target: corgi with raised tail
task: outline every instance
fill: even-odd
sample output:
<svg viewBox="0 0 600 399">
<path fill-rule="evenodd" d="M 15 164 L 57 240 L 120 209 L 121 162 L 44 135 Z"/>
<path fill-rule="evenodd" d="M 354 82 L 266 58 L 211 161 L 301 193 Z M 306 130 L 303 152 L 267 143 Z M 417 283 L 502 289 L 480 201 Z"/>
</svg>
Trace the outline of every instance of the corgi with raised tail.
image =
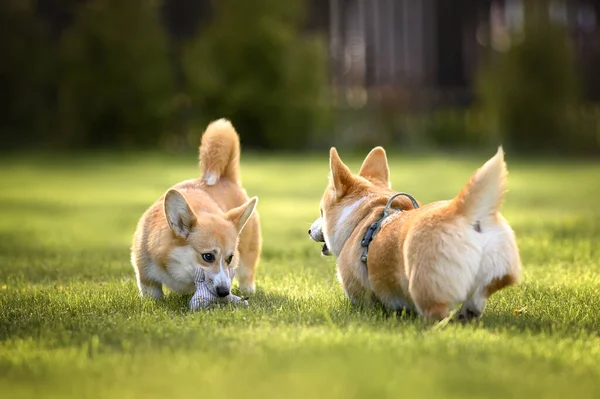
<svg viewBox="0 0 600 399">
<path fill-rule="evenodd" d="M 223 118 L 210 123 L 202 137 L 199 151 L 202 177 L 181 182 L 172 187 L 145 212 L 138 223 L 131 250 L 131 259 L 136 275 L 140 295 L 159 299 L 163 297 L 163 285 L 178 293 L 194 293 L 196 266 L 201 267 L 206 277 L 206 281 L 221 298 L 230 295 L 233 275 L 238 279 L 240 290 L 251 295 L 255 290 L 255 274 L 261 248 L 261 237 L 259 217 L 255 209 L 258 200 L 255 196 L 249 199 L 241 184 L 239 167 L 240 157 L 240 144 L 238 135 L 231 123 Z"/>
<path fill-rule="evenodd" d="M 458 319 L 465 321 L 478 318 L 483 314 L 489 297 L 495 292 L 519 281 L 521 266 L 519 253 L 514 233 L 500 211 L 505 191 L 507 172 L 502 149 L 474 173 L 456 197 L 447 201 L 440 201 L 421 206 L 411 195 L 397 193 L 390 188 L 389 171 L 386 154 L 383 148 L 378 147 L 369 152 L 357 176 L 342 162 L 335 148 L 330 150 L 330 180 L 321 201 L 321 216 L 312 224 L 309 234 L 313 240 L 324 243 L 321 253 L 337 257 L 338 276 L 347 296 L 355 303 L 379 302 L 391 310 L 408 309 L 429 319 L 438 320 L 446 318 L 457 305 L 462 304 Z"/>
</svg>

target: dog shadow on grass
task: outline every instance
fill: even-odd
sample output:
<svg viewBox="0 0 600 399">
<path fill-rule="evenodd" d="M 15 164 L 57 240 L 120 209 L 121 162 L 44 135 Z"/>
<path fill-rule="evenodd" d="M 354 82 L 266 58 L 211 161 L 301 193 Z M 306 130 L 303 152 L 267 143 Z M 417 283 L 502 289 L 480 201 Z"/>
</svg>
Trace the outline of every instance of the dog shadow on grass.
<svg viewBox="0 0 600 399">
<path fill-rule="evenodd" d="M 592 334 L 597 334 L 597 330 L 592 326 L 586 323 L 582 324 L 574 324 L 568 325 L 564 323 L 532 316 L 515 315 L 507 313 L 505 314 L 484 314 L 481 320 L 473 322 L 465 327 L 479 328 L 497 334 L 503 334 L 505 333 L 517 335 L 523 334 L 532 335 L 548 334 L 569 335 L 581 333 Z"/>
<path fill-rule="evenodd" d="M 256 293 L 248 297 L 244 295 L 235 287 L 231 294 L 243 297 L 247 297 L 249 305 L 248 309 L 253 312 L 274 312 L 280 310 L 292 309 L 298 305 L 297 301 L 284 295 L 272 292 L 265 291 L 259 288 Z M 193 294 L 180 294 L 173 292 L 166 292 L 165 297 L 156 303 L 176 313 L 185 314 L 189 312 L 189 304 Z M 235 309 L 240 305 L 222 304 L 216 304 L 203 310 L 199 310 L 199 312 L 206 311 L 213 311 L 219 309 Z"/>
<path fill-rule="evenodd" d="M 482 320 L 475 323 L 476 326 L 495 333 L 511 333 L 539 335 L 537 334 L 566 335 L 588 334 L 598 336 L 600 324 L 595 318 L 585 316 L 579 319 L 571 320 L 567 320 L 559 317 L 553 318 L 546 316 L 540 316 L 533 314 L 529 314 L 515 315 L 507 312 L 502 314 L 488 314 L 483 316 Z"/>
<path fill-rule="evenodd" d="M 388 311 L 381 306 L 375 305 L 360 306 L 351 304 L 342 294 L 326 298 L 294 297 L 278 292 L 259 289 L 248 299 L 249 307 L 242 310 L 263 320 L 270 319 L 276 325 L 290 325 L 306 327 L 313 326 L 328 326 L 334 329 L 344 329 L 360 326 L 375 330 L 415 328 L 424 332 L 435 331 L 442 333 L 446 329 L 486 330 L 493 334 L 534 335 L 547 334 L 567 336 L 582 334 L 597 335 L 600 326 L 596 319 L 585 314 L 578 320 L 570 320 L 567 314 L 557 314 L 554 318 L 545 313 L 538 313 L 535 308 L 530 311 L 516 312 L 511 309 L 489 309 L 480 320 L 470 322 L 464 325 L 455 318 L 453 322 L 445 323 L 427 322 L 419 315 Z M 176 316 L 185 316 L 194 313 L 189 310 L 190 295 L 167 293 L 163 299 L 151 305 L 161 307 Z M 216 317 L 227 318 L 227 312 L 239 311 L 233 304 L 213 307 L 199 312 L 213 313 Z M 234 294 L 241 295 L 234 288 Z"/>
<path fill-rule="evenodd" d="M 247 309 L 243 309 L 249 316 L 258 318 L 265 321 L 269 320 L 278 325 L 290 325 L 306 327 L 311 326 L 328 326 L 334 328 L 343 328 L 355 325 L 367 325 L 371 328 L 377 328 L 387 322 L 388 328 L 392 314 L 379 307 L 364 308 L 353 305 L 342 295 L 333 299 L 330 297 L 324 298 L 298 297 L 287 295 L 281 292 L 264 290 L 259 287 L 255 294 L 251 295 L 248 300 L 249 305 Z M 173 293 L 168 293 L 165 298 L 157 302 L 155 306 L 162 306 L 174 314 L 183 316 L 194 313 L 189 310 L 189 301 L 192 295 L 184 295 Z M 197 312 L 206 312 L 209 317 L 212 312 L 214 316 L 221 318 L 230 311 L 239 311 L 238 306 L 226 304 L 213 306 Z M 409 323 L 411 318 L 396 315 L 396 320 L 402 320 Z M 234 289 L 233 294 L 242 296 L 238 290 Z"/>
<path fill-rule="evenodd" d="M 481 319 L 464 324 L 458 321 L 457 316 L 451 322 L 443 323 L 428 322 L 413 313 L 391 312 L 379 305 L 355 305 L 350 303 L 343 294 L 325 298 L 295 297 L 272 291 L 259 290 L 248 299 L 249 307 L 246 311 L 261 318 L 271 319 L 278 324 L 309 326 L 327 325 L 333 328 L 345 328 L 353 326 L 367 326 L 371 329 L 408 328 L 416 327 L 424 332 L 433 330 L 442 331 L 446 328 L 483 329 L 491 333 L 528 334 L 536 335 L 545 334 L 571 335 L 580 333 L 596 335 L 600 327 L 599 323 L 593 315 L 592 309 L 585 310 L 577 320 L 570 319 L 568 314 L 559 312 L 554 316 L 533 307 L 528 310 L 517 311 L 510 309 L 491 308 L 486 311 Z M 183 315 L 189 312 L 190 295 L 179 295 L 170 293 L 160 302 L 172 311 Z M 562 303 L 562 306 L 579 306 L 580 299 L 568 294 L 562 293 L 570 303 Z M 545 297 L 555 297 L 560 294 L 549 287 L 541 294 Z M 240 295 L 235 289 L 234 294 Z"/>
</svg>

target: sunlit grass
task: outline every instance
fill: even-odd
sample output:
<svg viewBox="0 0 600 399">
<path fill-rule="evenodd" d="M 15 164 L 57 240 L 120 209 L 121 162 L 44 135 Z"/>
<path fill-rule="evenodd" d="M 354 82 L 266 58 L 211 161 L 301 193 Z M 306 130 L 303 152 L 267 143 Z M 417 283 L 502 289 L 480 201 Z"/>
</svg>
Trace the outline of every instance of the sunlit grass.
<svg viewBox="0 0 600 399">
<path fill-rule="evenodd" d="M 172 183 L 198 175 L 194 154 L 183 156 L 137 155 L 81 155 L 74 157 L 14 157 L 0 161 L 0 397 L 21 397 L 253 397 L 313 398 L 402 397 L 597 397 L 600 387 L 600 184 L 600 164 L 557 164 L 508 159 L 510 174 L 504 213 L 516 231 L 525 271 L 523 285 L 493 295 L 481 324 L 463 327 L 452 325 L 436 331 L 419 320 L 391 317 L 376 309 L 359 310 L 349 305 L 335 277 L 334 259 L 321 257 L 318 244 L 311 242 L 305 232 L 318 214 L 318 203 L 328 177 L 327 154 L 309 157 L 243 157 L 243 180 L 249 195 L 258 195 L 264 242 L 256 296 L 251 298 L 249 310 L 221 309 L 192 314 L 186 311 L 188 298 L 172 294 L 159 304 L 138 299 L 128 249 L 138 216 Z M 411 193 L 423 202 L 448 198 L 458 192 L 469 176 L 485 159 L 391 156 L 393 188 Z M 346 160 L 355 171 L 361 160 L 351 157 Z"/>
</svg>

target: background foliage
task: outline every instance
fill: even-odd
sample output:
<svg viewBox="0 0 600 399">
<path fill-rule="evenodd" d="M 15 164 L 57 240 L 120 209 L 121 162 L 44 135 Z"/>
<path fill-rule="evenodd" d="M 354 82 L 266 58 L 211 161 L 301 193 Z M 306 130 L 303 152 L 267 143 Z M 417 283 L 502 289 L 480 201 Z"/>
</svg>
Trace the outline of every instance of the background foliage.
<svg viewBox="0 0 600 399">
<path fill-rule="evenodd" d="M 171 145 L 195 148 L 199 134 L 209 120 L 225 116 L 233 120 L 245 146 L 271 150 L 304 150 L 332 144 L 354 148 L 383 144 L 405 148 L 485 148 L 502 143 L 522 152 L 550 152 L 561 154 L 600 154 L 600 107 L 583 100 L 581 82 L 576 73 L 580 69 L 567 30 L 549 20 L 548 13 L 537 6 L 547 5 L 545 1 L 526 2 L 524 30 L 505 36 L 510 44 L 501 51 L 490 50 L 487 59 L 479 68 L 474 100 L 463 106 L 443 105 L 420 109 L 405 101 L 382 103 L 370 100 L 363 108 L 341 107 L 334 101 L 328 77 L 328 53 L 324 36 L 307 28 L 307 0 L 212 1 L 209 19 L 200 19 L 194 31 L 178 38 L 166 29 L 164 3 L 156 0 L 100 0 L 72 1 L 68 9 L 70 20 L 61 31 L 52 30 L 33 0 L 7 0 L 0 3 L 0 22 L 9 34 L 0 35 L 0 82 L 5 91 L 0 108 L 0 130 L 5 148 L 24 147 L 76 148 L 119 147 L 133 148 Z"/>
<path fill-rule="evenodd" d="M 0 97 L 0 133 L 4 139 L 4 143 L 9 146 L 24 146 L 30 144 L 29 139 L 33 137 L 39 138 L 52 131 L 53 113 L 54 108 L 51 99 L 56 62 L 55 55 L 51 48 L 46 29 L 41 20 L 34 15 L 32 2 L 25 0 L 7 0 L 0 3 L 0 25 L 6 33 L 0 34 L 0 53 L 2 57 L 0 64 L 0 85 L 4 94 Z"/>
<path fill-rule="evenodd" d="M 310 140 L 306 136 L 321 128 L 325 117 L 322 93 L 325 87 L 325 64 L 323 47 L 318 38 L 301 33 L 304 12 L 301 1 L 258 0 L 250 2 L 241 2 L 234 0 L 222 0 L 215 3 L 214 19 L 205 32 L 190 43 L 185 53 L 184 66 L 189 82 L 190 95 L 198 115 L 199 128 L 222 116 L 232 118 L 243 133 L 247 145 L 272 149 L 303 148 Z"/>
<path fill-rule="evenodd" d="M 63 34 L 59 43 L 61 62 L 58 93 L 58 110 L 60 139 L 65 145 L 76 146 L 155 145 L 167 127 L 169 102 L 173 94 L 166 36 L 159 17 L 157 3 L 144 0 L 92 0 L 81 5 L 77 12 L 74 24 Z"/>
<path fill-rule="evenodd" d="M 509 51 L 497 55 L 488 68 L 483 68 L 480 75 L 479 87 L 482 104 L 491 122 L 491 131 L 501 137 L 509 146 L 524 151 L 547 150 L 559 148 L 563 151 L 583 151 L 598 148 L 597 135 L 590 134 L 590 126 L 577 126 L 577 116 L 582 107 L 580 82 L 577 76 L 575 55 L 570 41 L 563 27 L 549 23 L 548 17 L 531 2 L 526 14 L 524 30 L 520 35 L 512 38 L 513 44 Z"/>
</svg>

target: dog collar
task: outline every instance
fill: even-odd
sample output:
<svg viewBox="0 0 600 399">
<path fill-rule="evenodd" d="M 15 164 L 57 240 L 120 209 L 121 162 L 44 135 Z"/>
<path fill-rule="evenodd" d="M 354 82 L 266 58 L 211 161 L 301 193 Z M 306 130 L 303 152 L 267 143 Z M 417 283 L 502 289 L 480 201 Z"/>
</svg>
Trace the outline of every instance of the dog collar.
<svg viewBox="0 0 600 399">
<path fill-rule="evenodd" d="M 376 221 L 371 224 L 365 233 L 361 242 L 361 247 L 363 247 L 363 252 L 361 257 L 361 261 L 367 266 L 368 249 L 371 242 L 374 238 L 377 233 L 380 229 L 383 222 L 390 214 L 392 210 L 391 205 L 394 199 L 400 196 L 404 196 L 408 197 L 411 201 L 413 205 L 414 209 L 420 208 L 417 202 L 410 194 L 401 192 L 393 195 L 387 202 L 383 212 L 380 218 Z M 396 212 L 402 212 L 402 210 L 396 210 Z"/>
</svg>

